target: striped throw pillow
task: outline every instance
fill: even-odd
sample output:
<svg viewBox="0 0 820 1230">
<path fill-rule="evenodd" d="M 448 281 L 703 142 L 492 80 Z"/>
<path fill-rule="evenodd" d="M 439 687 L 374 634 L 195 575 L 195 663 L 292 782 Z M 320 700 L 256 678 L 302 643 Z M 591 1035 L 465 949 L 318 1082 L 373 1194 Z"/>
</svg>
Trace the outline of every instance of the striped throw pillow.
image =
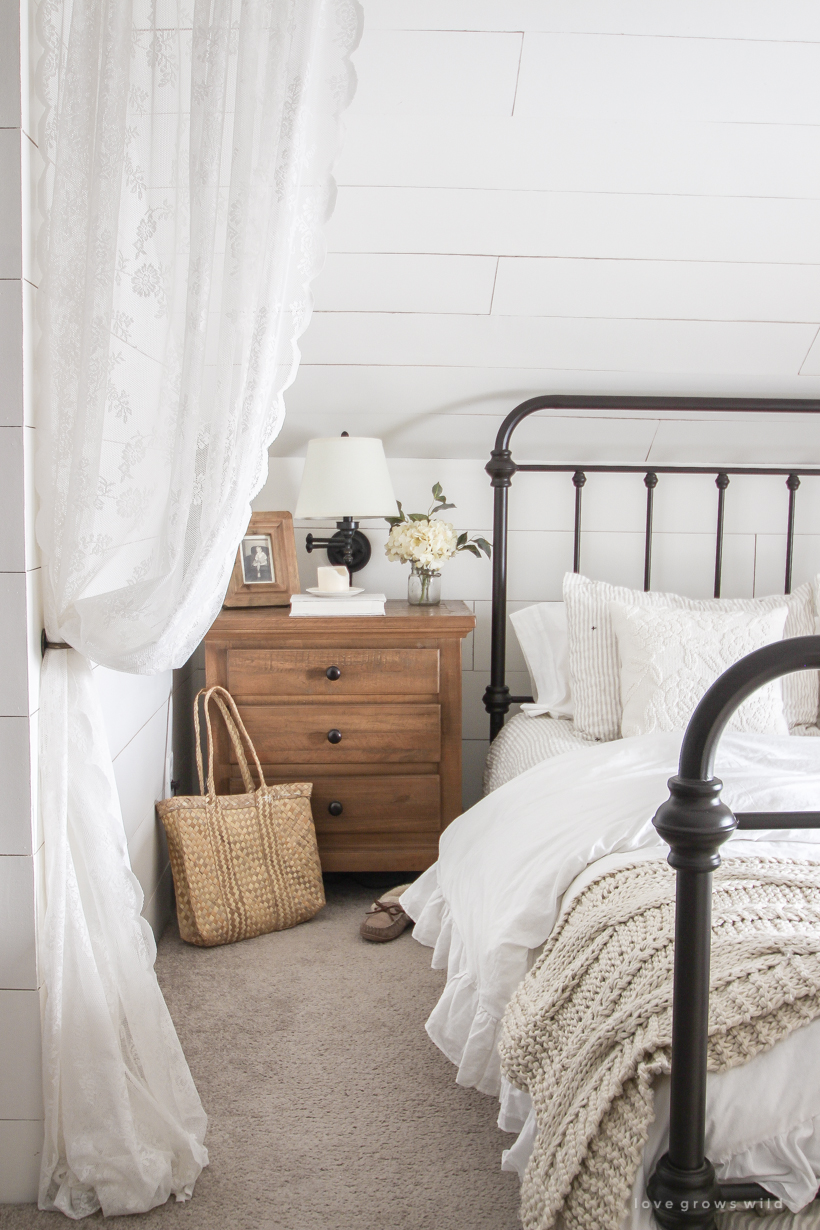
<svg viewBox="0 0 820 1230">
<path fill-rule="evenodd" d="M 590 579 L 579 574 L 567 573 L 564 578 L 563 590 L 567 613 L 571 691 L 575 709 L 574 721 L 579 732 L 600 742 L 620 738 L 622 711 L 618 646 L 608 604 L 612 602 L 664 609 L 743 611 L 762 614 L 786 603 L 789 609 L 783 637 L 814 635 L 816 625 L 814 590 L 820 594 L 820 578 L 801 586 L 789 596 L 774 595 L 758 599 L 691 599 L 680 595 L 638 591 Z M 817 727 L 819 693 L 817 672 L 804 672 L 784 677 L 782 688 L 785 716 L 792 734 L 819 733 Z"/>
</svg>

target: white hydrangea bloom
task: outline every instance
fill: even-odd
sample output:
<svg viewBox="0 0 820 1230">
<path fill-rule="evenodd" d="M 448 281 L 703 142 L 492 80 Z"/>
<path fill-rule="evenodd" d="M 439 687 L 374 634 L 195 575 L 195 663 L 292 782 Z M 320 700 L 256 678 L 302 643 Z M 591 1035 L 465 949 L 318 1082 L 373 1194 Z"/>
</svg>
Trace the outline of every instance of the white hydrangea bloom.
<svg viewBox="0 0 820 1230">
<path fill-rule="evenodd" d="M 391 528 L 385 548 L 388 559 L 392 562 L 407 562 L 414 563 L 421 567 L 437 570 L 439 566 L 455 554 L 457 542 L 457 535 L 452 524 L 436 520 L 423 520 L 399 523 Z"/>
</svg>

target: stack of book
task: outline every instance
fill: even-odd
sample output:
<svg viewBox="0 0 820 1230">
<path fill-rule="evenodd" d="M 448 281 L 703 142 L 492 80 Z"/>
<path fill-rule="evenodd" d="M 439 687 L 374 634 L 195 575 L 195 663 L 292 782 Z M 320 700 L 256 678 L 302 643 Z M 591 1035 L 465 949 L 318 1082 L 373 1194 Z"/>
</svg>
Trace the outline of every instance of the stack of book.
<svg viewBox="0 0 820 1230">
<path fill-rule="evenodd" d="M 363 593 L 347 597 L 341 593 L 328 597 L 305 594 L 292 594 L 290 616 L 314 616 L 318 617 L 339 616 L 376 616 L 385 614 L 385 595 L 377 593 Z"/>
</svg>

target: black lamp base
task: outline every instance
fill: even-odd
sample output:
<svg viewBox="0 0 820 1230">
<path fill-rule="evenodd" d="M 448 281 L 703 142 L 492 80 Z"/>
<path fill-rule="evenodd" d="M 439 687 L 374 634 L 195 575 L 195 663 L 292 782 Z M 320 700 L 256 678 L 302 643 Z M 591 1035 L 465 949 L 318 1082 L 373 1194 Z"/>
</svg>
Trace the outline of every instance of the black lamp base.
<svg viewBox="0 0 820 1230">
<path fill-rule="evenodd" d="M 317 538 L 309 533 L 306 538 L 306 551 L 310 554 L 316 548 L 326 548 L 329 562 L 335 566 L 345 565 L 351 574 L 363 569 L 371 558 L 371 546 L 368 539 L 357 527 L 358 523 L 349 518 L 345 518 L 337 523 L 338 530 L 331 538 Z"/>
<path fill-rule="evenodd" d="M 346 565 L 350 572 L 354 573 L 364 568 L 371 558 L 371 544 L 363 532 L 357 530 L 353 533 L 351 545 L 352 561 Z M 327 547 L 327 554 L 328 560 L 332 565 L 339 566 L 345 564 L 346 535 L 341 532 L 336 532 L 331 538 Z"/>
</svg>

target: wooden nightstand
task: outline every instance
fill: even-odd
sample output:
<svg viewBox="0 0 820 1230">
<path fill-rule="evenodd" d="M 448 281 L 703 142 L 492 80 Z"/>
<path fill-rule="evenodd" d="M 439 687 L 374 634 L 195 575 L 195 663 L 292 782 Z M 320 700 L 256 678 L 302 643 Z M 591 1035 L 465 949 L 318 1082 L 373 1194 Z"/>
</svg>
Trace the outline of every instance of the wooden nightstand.
<svg viewBox="0 0 820 1230">
<path fill-rule="evenodd" d="M 322 865 L 325 871 L 421 871 L 437 859 L 439 834 L 461 812 L 461 640 L 473 630 L 476 620 L 465 603 L 449 601 L 435 607 L 415 607 L 404 601 L 387 601 L 385 617 L 290 618 L 288 608 L 222 610 L 206 637 L 206 685 L 221 684 L 232 693 L 259 755 L 267 782 L 313 781 L 312 805 Z M 220 724 L 216 738 L 216 786 L 219 794 L 244 790 L 233 751 Z"/>
</svg>

